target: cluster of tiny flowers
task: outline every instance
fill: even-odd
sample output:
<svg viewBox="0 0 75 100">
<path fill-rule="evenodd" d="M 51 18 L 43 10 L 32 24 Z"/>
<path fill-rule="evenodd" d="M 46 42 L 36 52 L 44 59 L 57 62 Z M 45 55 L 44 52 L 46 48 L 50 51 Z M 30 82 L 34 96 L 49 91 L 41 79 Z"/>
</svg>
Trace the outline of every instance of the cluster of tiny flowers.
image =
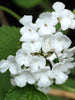
<svg viewBox="0 0 75 100">
<path fill-rule="evenodd" d="M 13 55 L 8 56 L 7 60 L 4 60 L 0 61 L 0 72 L 4 73 L 6 71 L 9 69 L 11 77 L 11 84 L 14 86 L 24 87 L 27 83 L 29 84 L 33 84 L 43 91 L 47 92 L 48 89 L 49 91 L 49 86 L 53 84 L 54 82 L 57 84 L 63 84 L 68 78 L 68 74 L 70 73 L 70 69 L 74 68 L 75 65 L 73 56 L 75 52 L 75 47 L 71 48 L 70 47 L 72 42 L 71 41 L 67 36 L 62 33 L 62 31 L 64 31 L 70 28 L 73 29 L 75 28 L 75 16 L 70 10 L 66 9 L 64 4 L 60 2 L 55 2 L 57 3 L 54 3 L 52 7 L 53 7 L 54 11 L 52 12 L 46 12 L 42 13 L 36 21 L 34 24 L 32 21 L 32 16 L 30 15 L 25 15 L 21 20 L 20 18 L 20 22 L 23 26 L 20 30 L 21 36 L 20 40 L 22 43 L 21 49 L 20 49 L 17 51 L 15 56 L 11 56 Z M 55 27 L 59 24 L 60 24 L 60 28 L 58 29 Z"/>
</svg>

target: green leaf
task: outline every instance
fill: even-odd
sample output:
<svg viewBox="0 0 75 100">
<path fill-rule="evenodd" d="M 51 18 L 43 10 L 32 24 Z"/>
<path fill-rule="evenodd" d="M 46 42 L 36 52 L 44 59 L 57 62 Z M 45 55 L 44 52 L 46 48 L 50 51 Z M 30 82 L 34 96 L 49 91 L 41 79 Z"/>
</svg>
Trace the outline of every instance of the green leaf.
<svg viewBox="0 0 75 100">
<path fill-rule="evenodd" d="M 73 79 L 69 78 L 63 85 L 68 86 L 75 89 L 75 79 Z"/>
<path fill-rule="evenodd" d="M 75 66 L 72 70 L 71 68 L 71 75 L 74 75 L 74 79 L 75 77 Z"/>
<path fill-rule="evenodd" d="M 5 95 L 10 88 L 12 87 L 10 83 L 10 79 L 9 81 L 10 77 L 8 70 L 6 73 L 2 74 L 0 72 L 0 100 L 4 100 Z"/>
<path fill-rule="evenodd" d="M 18 43 L 20 36 L 19 29 L 21 28 L 11 27 L 2 26 L 1 28 L 0 26 L 0 60 L 5 59 L 10 55 L 15 55 L 16 52 L 18 48 L 18 44 L 20 43 Z M 6 73 L 2 74 L 0 72 L 0 100 L 4 100 L 5 95 L 11 87 L 10 80 L 10 76 L 8 70 Z"/>
<path fill-rule="evenodd" d="M 0 61 L 1 59 L 5 59 L 10 55 L 15 55 L 15 54 L 18 49 L 19 45 L 17 44 L 19 44 L 20 34 L 19 32 L 20 28 L 12 27 L 7 27 L 3 26 L 1 27 L 0 28 Z"/>
<path fill-rule="evenodd" d="M 38 90 L 32 85 L 27 85 L 23 88 L 15 87 L 11 90 L 10 90 L 6 96 L 5 100 L 49 100 L 48 96 L 42 92 Z"/>
<path fill-rule="evenodd" d="M 41 3 L 43 1 L 41 0 L 13 0 L 13 2 L 17 4 L 17 5 L 22 7 L 23 8 L 30 8 L 35 6 Z"/>
</svg>

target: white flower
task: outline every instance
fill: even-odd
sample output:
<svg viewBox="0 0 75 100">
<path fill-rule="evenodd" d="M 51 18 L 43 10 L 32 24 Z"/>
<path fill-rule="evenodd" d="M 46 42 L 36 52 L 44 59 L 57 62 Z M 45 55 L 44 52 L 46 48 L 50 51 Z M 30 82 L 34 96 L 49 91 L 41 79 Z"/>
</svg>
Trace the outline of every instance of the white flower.
<svg viewBox="0 0 75 100">
<path fill-rule="evenodd" d="M 62 64 L 59 68 L 59 70 L 60 70 L 65 73 L 67 73 L 71 70 L 69 69 L 73 69 L 75 67 L 75 63 L 71 61 L 73 61 L 73 59 L 69 58 L 70 59 L 65 59 Z"/>
<path fill-rule="evenodd" d="M 25 72 L 19 75 L 15 76 L 12 80 L 15 84 L 11 83 L 13 84 L 11 85 L 15 85 L 16 83 L 17 86 L 22 87 L 26 86 L 27 83 L 32 84 L 36 83 L 35 82 L 34 77 L 32 73 L 29 72 L 31 71 L 25 71 Z"/>
<path fill-rule="evenodd" d="M 67 48 L 71 45 L 71 41 L 67 36 L 62 34 L 61 32 L 58 32 L 54 35 L 52 35 L 45 40 L 42 45 L 42 48 L 43 52 L 47 52 L 54 51 L 58 52 L 62 51 L 62 50 Z"/>
<path fill-rule="evenodd" d="M 0 72 L 2 73 L 6 72 L 9 68 L 9 62 L 7 60 L 4 60 L 0 61 Z"/>
<path fill-rule="evenodd" d="M 36 25 L 28 25 L 28 26 L 21 28 L 20 33 L 22 34 L 22 38 L 21 36 L 20 41 L 25 42 L 35 41 L 39 40 L 39 36 L 35 29 L 36 29 Z"/>
<path fill-rule="evenodd" d="M 42 43 L 40 42 L 42 41 L 37 41 L 35 42 L 23 43 L 22 45 L 22 49 L 23 49 L 28 53 L 35 53 L 40 51 Z"/>
<path fill-rule="evenodd" d="M 75 52 L 75 47 L 67 49 L 66 48 L 63 52 L 63 54 L 67 54 L 65 57 L 69 58 L 73 56 Z"/>
<path fill-rule="evenodd" d="M 16 53 L 16 55 L 15 59 L 18 65 L 21 66 L 23 65 L 27 67 L 30 66 L 30 61 L 31 63 L 32 58 L 31 54 L 29 54 L 25 53 L 21 48 L 21 52 L 20 50 L 21 53 L 17 52 L 19 53 Z"/>
<path fill-rule="evenodd" d="M 59 11 L 64 10 L 65 6 L 62 2 L 55 2 L 52 7 L 55 11 Z"/>
<path fill-rule="evenodd" d="M 55 11 L 56 12 L 52 12 L 52 15 L 56 17 L 61 25 L 61 29 L 64 30 L 69 29 L 67 28 L 72 28 L 73 29 L 74 28 L 74 24 L 71 23 L 75 23 L 74 22 L 73 18 L 74 20 L 74 15 L 70 10 L 66 9 L 65 8 L 64 10 L 65 6 L 64 4 L 60 2 L 56 2 L 55 4 L 54 2 L 53 8 Z"/>
<path fill-rule="evenodd" d="M 70 27 L 71 29 L 75 29 L 75 18 L 74 21 L 73 19 Z"/>
<path fill-rule="evenodd" d="M 69 10 L 65 9 L 63 12 L 63 14 L 61 18 L 61 22 L 60 20 L 62 30 L 65 30 L 74 26 L 72 23 L 74 23 L 73 20 L 74 22 L 73 18 L 74 20 L 74 14 Z M 66 24 L 65 25 L 65 23 L 66 23 Z"/>
<path fill-rule="evenodd" d="M 21 72 L 21 70 L 20 66 L 16 63 L 15 58 L 14 56 L 10 55 L 7 59 L 7 60 L 9 63 L 9 70 L 12 75 L 15 75 Z"/>
<path fill-rule="evenodd" d="M 67 59 L 72 58 L 70 59 L 74 60 L 73 56 L 75 52 L 75 47 L 67 49 L 65 49 L 63 51 L 63 53 L 59 53 L 57 54 L 59 58 L 59 62 L 60 60 L 61 62 L 65 59 Z"/>
<path fill-rule="evenodd" d="M 37 27 L 38 29 L 37 25 L 32 23 L 32 24 L 27 25 L 22 27 L 20 30 L 20 32 L 22 35 L 28 33 L 32 33 L 32 32 L 36 33 L 37 31 Z"/>
<path fill-rule="evenodd" d="M 56 70 L 53 72 L 53 74 L 55 81 L 56 84 L 62 84 L 68 79 L 68 75 L 64 74 L 62 71 Z"/>
<path fill-rule="evenodd" d="M 49 80 L 48 76 L 44 75 L 46 74 L 41 74 L 43 75 L 39 74 L 41 75 L 39 81 L 38 81 L 37 85 L 40 87 L 46 87 L 51 85 L 53 83 Z"/>
<path fill-rule="evenodd" d="M 38 30 L 38 34 L 42 36 L 47 36 L 51 34 L 56 32 L 56 31 L 55 27 L 51 26 L 49 27 L 48 25 L 47 27 L 43 27 Z"/>
<path fill-rule="evenodd" d="M 68 79 L 68 75 L 66 75 L 66 74 L 62 72 L 63 71 L 58 68 L 61 67 L 62 64 L 60 63 L 56 63 L 53 67 L 51 73 L 50 72 L 50 77 L 53 79 L 55 79 L 55 83 L 58 84 L 62 84 Z M 64 65 L 63 64 L 63 66 L 64 66 Z"/>
<path fill-rule="evenodd" d="M 56 18 L 52 16 L 50 12 L 47 12 L 40 14 L 39 18 L 36 20 L 36 23 L 39 29 L 38 31 L 39 35 L 49 35 L 56 32 L 56 30 L 54 26 L 58 23 L 56 22 L 58 22 Z"/>
<path fill-rule="evenodd" d="M 42 45 L 42 51 L 46 53 L 50 51 L 53 51 L 52 47 L 51 38 L 49 38 L 45 40 Z"/>
<path fill-rule="evenodd" d="M 43 88 L 48 87 L 53 83 L 53 81 L 50 77 L 50 67 L 48 66 L 44 66 L 46 67 L 42 69 L 37 71 L 34 75 L 35 75 L 35 78 L 37 82 L 37 86 L 40 87 L 45 87 Z"/>
<path fill-rule="evenodd" d="M 63 50 L 64 49 L 69 48 L 71 44 L 71 40 L 65 35 L 64 36 L 61 32 L 57 32 L 54 36 L 55 37 L 51 37 L 52 40 L 51 41 L 53 45 L 53 49 L 56 49 L 54 50 L 59 52 Z"/>
<path fill-rule="evenodd" d="M 31 69 L 31 72 L 37 72 L 39 68 L 40 70 L 45 67 L 46 63 L 46 61 L 44 57 L 42 56 L 33 56 L 32 59 L 31 66 L 30 64 Z"/>
<path fill-rule="evenodd" d="M 51 25 L 53 26 L 56 25 L 58 21 L 57 20 L 54 16 L 52 16 L 50 12 L 45 12 L 41 14 L 40 13 L 38 20 L 37 18 L 36 23 L 38 23 L 38 25 L 43 26 L 45 26 L 45 24 L 48 25 L 52 26 Z M 39 24 L 39 22 L 40 22 L 40 23 Z"/>
<path fill-rule="evenodd" d="M 66 59 L 62 62 L 61 62 L 54 64 L 51 72 L 50 77 L 53 79 L 55 79 L 55 83 L 58 84 L 62 84 L 68 79 L 68 75 L 66 75 L 70 73 L 70 69 L 74 68 L 75 64 L 75 63 L 71 63 L 72 59 Z"/>
<path fill-rule="evenodd" d="M 32 16 L 30 15 L 24 15 L 19 21 L 20 23 L 26 26 L 27 24 L 31 24 L 32 22 Z"/>
</svg>

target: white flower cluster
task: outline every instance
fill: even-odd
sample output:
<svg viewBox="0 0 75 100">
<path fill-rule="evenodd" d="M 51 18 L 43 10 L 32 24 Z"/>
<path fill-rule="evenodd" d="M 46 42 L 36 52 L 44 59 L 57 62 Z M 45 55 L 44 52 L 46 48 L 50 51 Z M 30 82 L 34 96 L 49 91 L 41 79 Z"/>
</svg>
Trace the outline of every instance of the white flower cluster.
<svg viewBox="0 0 75 100">
<path fill-rule="evenodd" d="M 25 15 L 20 21 L 21 24 L 23 24 L 23 26 L 20 31 L 20 32 L 22 35 L 20 39 L 20 40 L 22 43 L 22 47 L 16 52 L 16 56 L 13 56 L 11 55 L 5 60 L 0 61 L 0 72 L 4 73 L 6 71 L 9 69 L 11 77 L 12 77 L 11 80 L 12 85 L 22 87 L 26 86 L 27 82 L 29 84 L 33 84 L 37 86 L 38 86 L 38 88 L 43 90 L 43 91 L 47 92 L 46 89 L 49 90 L 49 86 L 54 82 L 57 84 L 63 84 L 67 79 L 70 72 L 70 69 L 74 68 L 75 64 L 73 61 L 74 60 L 73 56 L 75 52 L 75 47 L 71 48 L 69 48 L 71 45 L 71 40 L 65 35 L 60 31 L 64 30 L 63 31 L 70 28 L 73 29 L 75 28 L 75 16 L 70 10 L 66 9 L 64 4 L 60 2 L 57 2 L 53 4 L 53 7 L 54 11 L 50 13 L 50 12 L 41 13 L 39 17 L 34 24 L 32 21 L 32 16 L 28 15 L 27 16 Z M 57 31 L 56 27 L 58 24 L 59 22 L 61 26 Z"/>
</svg>

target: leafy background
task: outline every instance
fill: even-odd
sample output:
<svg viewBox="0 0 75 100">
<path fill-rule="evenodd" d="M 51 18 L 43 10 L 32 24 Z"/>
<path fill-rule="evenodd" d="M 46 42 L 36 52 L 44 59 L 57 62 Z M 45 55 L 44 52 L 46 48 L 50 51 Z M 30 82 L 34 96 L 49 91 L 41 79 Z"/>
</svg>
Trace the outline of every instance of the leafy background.
<svg viewBox="0 0 75 100">
<path fill-rule="evenodd" d="M 6 59 L 8 55 L 15 55 L 15 54 L 19 47 L 19 43 L 20 35 L 19 30 L 22 25 L 14 18 L 10 15 L 5 12 L 4 13 L 6 18 L 8 23 L 9 23 L 9 26 L 2 26 L 0 22 L 0 60 L 2 59 Z M 0 5 L 2 5 L 14 11 L 19 14 L 22 18 L 22 16 L 27 14 L 28 15 L 33 15 L 33 21 L 34 23 L 37 17 L 38 17 L 40 13 L 44 11 L 48 11 L 52 10 L 51 7 L 54 2 L 58 0 L 1 0 L 0 1 Z M 9 89 L 12 87 L 10 83 L 10 78 L 9 74 L 11 74 L 7 71 L 5 74 L 1 74 L 0 72 L 0 100 L 4 100 L 4 98 Z M 64 83 L 65 85 L 75 88 L 75 67 L 72 71 L 71 69 L 71 74 L 69 76 L 70 78 L 66 81 L 68 82 Z M 63 1 L 61 2 L 65 3 L 66 7 L 67 8 L 71 10 L 73 10 L 75 6 L 74 4 L 74 0 L 60 0 L 58 1 Z M 75 30 L 69 30 L 68 34 L 67 35 L 69 36 L 73 43 L 72 46 L 75 46 Z M 50 96 L 50 100 L 71 100 L 69 99 L 64 98 L 53 96 L 52 96 L 50 94 L 49 98 Z M 51 86 L 53 87 L 51 88 L 59 88 L 57 87 Z M 39 98 L 38 100 L 40 100 Z"/>
</svg>

